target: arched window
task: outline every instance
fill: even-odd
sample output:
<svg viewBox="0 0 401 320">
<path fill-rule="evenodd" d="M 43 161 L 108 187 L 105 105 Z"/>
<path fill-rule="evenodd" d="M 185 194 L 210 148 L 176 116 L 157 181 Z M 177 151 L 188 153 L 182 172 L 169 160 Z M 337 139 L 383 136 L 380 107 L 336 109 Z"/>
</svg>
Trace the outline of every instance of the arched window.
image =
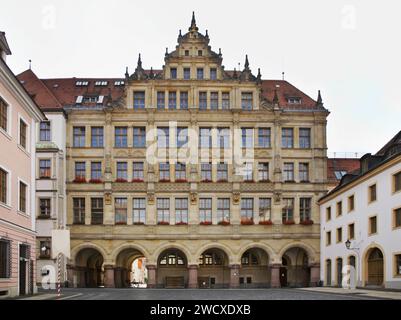
<svg viewBox="0 0 401 320">
<path fill-rule="evenodd" d="M 204 252 L 199 258 L 199 264 L 202 266 L 221 265 L 225 264 L 224 263 L 224 259 L 223 255 L 216 252 Z"/>
<path fill-rule="evenodd" d="M 248 251 L 244 253 L 241 259 L 241 264 L 244 265 L 258 265 L 259 263 L 258 257 L 253 253 L 249 251 Z"/>
<path fill-rule="evenodd" d="M 165 254 L 164 254 L 159 261 L 159 264 L 162 266 L 183 266 L 185 265 L 185 261 L 183 257 L 181 256 L 179 252 L 169 252 Z"/>
</svg>

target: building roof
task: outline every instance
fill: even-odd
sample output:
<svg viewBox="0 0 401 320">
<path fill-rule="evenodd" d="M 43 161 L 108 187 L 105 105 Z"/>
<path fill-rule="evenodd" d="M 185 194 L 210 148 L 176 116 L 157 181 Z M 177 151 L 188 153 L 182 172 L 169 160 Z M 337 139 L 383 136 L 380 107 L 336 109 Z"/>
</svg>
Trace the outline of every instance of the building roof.
<svg viewBox="0 0 401 320">
<path fill-rule="evenodd" d="M 346 174 L 358 171 L 359 173 L 360 165 L 360 160 L 356 158 L 329 158 L 327 162 L 327 173 L 328 183 L 333 184 L 338 184 L 341 180 L 342 177 Z"/>
<path fill-rule="evenodd" d="M 124 84 L 125 78 L 65 78 L 39 79 L 30 68 L 18 75 L 18 78 L 43 111 L 52 110 L 75 105 L 78 96 L 102 96 L 107 97 L 111 96 L 112 101 L 117 101 L 124 95 Z M 276 95 L 278 99 L 278 104 L 282 109 L 297 110 L 326 110 L 318 105 L 317 107 L 317 102 L 288 82 L 283 80 L 262 80 L 261 84 L 262 90 L 262 97 L 272 104 Z M 300 102 L 296 104 L 290 104 L 287 98 L 299 98 Z M 160 74 L 163 70 L 152 70 L 153 74 Z M 106 85 L 96 85 L 97 81 L 107 83 Z M 89 82 L 84 86 L 76 84 L 82 82 Z M 143 70 L 150 74 L 151 70 Z M 87 106 L 94 106 L 97 104 L 93 103 Z M 105 99 L 103 104 L 107 103 L 107 99 Z"/>
<path fill-rule="evenodd" d="M 5 33 L 5 32 L 0 31 L 0 51 L 4 51 L 6 55 L 11 55 L 11 51 L 6 38 Z"/>
</svg>

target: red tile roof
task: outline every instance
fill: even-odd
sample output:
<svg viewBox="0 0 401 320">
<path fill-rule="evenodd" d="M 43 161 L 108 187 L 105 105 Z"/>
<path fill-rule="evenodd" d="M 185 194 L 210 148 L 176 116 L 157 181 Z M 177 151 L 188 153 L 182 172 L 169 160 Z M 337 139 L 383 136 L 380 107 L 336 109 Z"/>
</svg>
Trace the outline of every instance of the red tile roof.
<svg viewBox="0 0 401 320">
<path fill-rule="evenodd" d="M 106 96 L 111 95 L 113 102 L 122 97 L 124 90 L 124 86 L 115 86 L 115 81 L 125 81 L 125 78 L 71 78 L 49 79 L 39 79 L 32 70 L 26 70 L 17 77 L 42 109 L 56 109 L 75 105 L 78 96 Z M 286 81 L 282 80 L 262 80 L 262 96 L 272 104 L 276 89 L 280 107 L 284 109 L 316 110 L 316 101 Z M 301 98 L 301 104 L 289 104 L 287 98 Z M 76 81 L 89 81 L 89 86 L 77 86 Z M 95 81 L 108 81 L 107 86 L 96 86 Z M 153 70 L 154 74 L 160 74 L 163 70 Z M 317 110 L 325 110 L 319 106 Z M 148 74 L 151 70 L 145 70 Z M 104 103 L 107 103 L 106 98 Z"/>
<path fill-rule="evenodd" d="M 359 171 L 360 167 L 360 160 L 355 158 L 329 158 L 327 162 L 327 172 L 328 182 L 332 184 L 337 184 L 341 181 L 337 178 L 335 174 L 336 171 L 343 171 L 347 173 L 351 173 L 357 171 Z"/>
</svg>

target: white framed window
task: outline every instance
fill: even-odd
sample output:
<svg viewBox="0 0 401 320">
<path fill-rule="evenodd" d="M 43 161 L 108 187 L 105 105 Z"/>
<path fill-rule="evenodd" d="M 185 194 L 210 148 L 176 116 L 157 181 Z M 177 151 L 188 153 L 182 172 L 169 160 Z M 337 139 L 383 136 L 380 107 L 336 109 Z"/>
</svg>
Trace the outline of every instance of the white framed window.
<svg viewBox="0 0 401 320">
<path fill-rule="evenodd" d="M 30 205 L 29 207 L 30 201 L 30 191 L 29 184 L 25 181 L 19 178 L 18 179 L 18 212 L 22 213 L 26 215 L 30 215 Z"/>
<path fill-rule="evenodd" d="M 10 103 L 4 98 L 0 96 L 0 132 L 4 132 L 7 136 L 11 137 L 11 127 L 12 121 L 11 112 L 12 108 Z"/>
<path fill-rule="evenodd" d="M 11 173 L 8 169 L 3 166 L 0 165 L 0 205 L 4 205 L 8 207 L 12 206 L 11 205 L 11 193 L 12 192 L 11 185 Z"/>
<path fill-rule="evenodd" d="M 29 152 L 30 150 L 30 138 L 29 134 L 30 130 L 30 127 L 27 121 L 19 114 L 18 117 L 18 142 L 19 146 L 23 148 L 25 151 Z"/>
</svg>

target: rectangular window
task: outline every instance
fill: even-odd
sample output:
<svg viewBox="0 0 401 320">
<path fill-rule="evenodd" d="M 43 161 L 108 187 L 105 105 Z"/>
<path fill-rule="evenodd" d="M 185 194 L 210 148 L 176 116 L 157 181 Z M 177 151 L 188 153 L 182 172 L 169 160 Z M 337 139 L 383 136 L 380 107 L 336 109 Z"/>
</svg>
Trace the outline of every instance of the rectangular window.
<svg viewBox="0 0 401 320">
<path fill-rule="evenodd" d="M 188 108 L 189 103 L 188 102 L 188 92 L 182 91 L 184 92 L 180 92 L 180 109 L 183 110 L 187 110 Z"/>
<path fill-rule="evenodd" d="M 186 127 L 177 127 L 177 137 L 176 142 L 177 148 L 180 148 L 188 145 L 188 128 Z"/>
<path fill-rule="evenodd" d="M 340 202 L 342 201 L 338 202 L 336 206 L 337 210 L 336 215 L 337 217 L 342 215 L 342 202 Z"/>
<path fill-rule="evenodd" d="M 115 127 L 115 147 L 118 148 L 125 148 L 128 146 L 127 143 L 127 127 Z"/>
<path fill-rule="evenodd" d="M 202 163 L 201 166 L 201 179 L 203 182 L 208 181 L 212 181 L 212 164 L 210 163 Z"/>
<path fill-rule="evenodd" d="M 39 160 L 39 178 L 42 179 L 46 179 L 51 178 L 51 160 L 49 159 L 43 159 Z"/>
<path fill-rule="evenodd" d="M 259 163 L 258 166 L 258 180 L 261 181 L 268 181 L 269 179 L 269 163 Z"/>
<path fill-rule="evenodd" d="M 144 127 L 134 127 L 133 130 L 133 147 L 136 148 L 145 148 L 146 146 L 146 128 Z"/>
<path fill-rule="evenodd" d="M 241 102 L 242 110 L 252 110 L 253 108 L 253 93 L 251 92 L 245 92 L 241 94 Z"/>
<path fill-rule="evenodd" d="M 311 198 L 300 198 L 300 218 L 301 222 L 306 222 L 311 220 Z"/>
<path fill-rule="evenodd" d="M 186 198 L 179 198 L 175 199 L 175 220 L 176 224 L 181 224 L 179 223 L 187 224 L 188 222 L 188 199 Z"/>
<path fill-rule="evenodd" d="M 283 199 L 282 218 L 282 222 L 285 223 L 292 223 L 294 220 L 294 199 L 292 198 L 285 198 Z"/>
<path fill-rule="evenodd" d="M 330 221 L 331 219 L 331 207 L 327 207 L 329 208 L 326 208 L 326 221 Z"/>
<path fill-rule="evenodd" d="M 185 181 L 186 179 L 186 165 L 183 163 L 176 163 L 175 168 L 175 180 L 181 181 Z"/>
<path fill-rule="evenodd" d="M 211 92 L 210 97 L 210 106 L 211 110 L 216 110 L 218 109 L 219 99 L 219 93 L 217 92 Z"/>
<path fill-rule="evenodd" d="M 230 128 L 217 128 L 217 147 L 219 148 L 226 149 L 230 148 Z"/>
<path fill-rule="evenodd" d="M 144 181 L 144 163 L 142 162 L 134 162 L 133 165 L 133 181 L 136 182 L 140 182 Z"/>
<path fill-rule="evenodd" d="M 396 192 L 401 191 L 401 172 L 398 173 L 394 175 L 393 174 L 393 178 L 394 192 Z"/>
<path fill-rule="evenodd" d="M 350 212 L 354 210 L 355 208 L 355 199 L 354 195 L 350 196 L 348 198 L 348 212 Z"/>
<path fill-rule="evenodd" d="M 75 179 L 78 180 L 85 180 L 86 178 L 86 166 L 85 162 L 75 162 Z"/>
<path fill-rule="evenodd" d="M 200 144 L 200 148 L 211 148 L 212 146 L 212 139 L 211 128 L 200 128 L 199 131 L 200 139 L 199 137 Z"/>
<path fill-rule="evenodd" d="M 253 133 L 254 129 L 252 128 L 241 128 L 242 136 L 241 143 L 242 141 L 241 147 L 244 148 L 252 148 L 253 146 Z"/>
<path fill-rule="evenodd" d="M 102 166 L 101 162 L 91 162 L 91 180 L 94 181 L 100 181 L 102 178 Z"/>
<path fill-rule="evenodd" d="M 326 246 L 330 246 L 331 244 L 331 231 L 327 231 L 329 232 L 326 232 Z"/>
<path fill-rule="evenodd" d="M 103 224 L 103 198 L 91 198 L 91 224 L 94 225 L 99 225 Z"/>
<path fill-rule="evenodd" d="M 374 185 L 370 186 L 369 187 L 369 203 L 376 201 L 377 197 L 377 188 L 375 183 Z"/>
<path fill-rule="evenodd" d="M 10 241 L 2 239 L 0 239 L 0 279 L 6 279 L 11 277 L 11 256 L 12 258 L 11 251 L 11 245 Z"/>
<path fill-rule="evenodd" d="M 217 80 L 217 69 L 215 68 L 211 68 L 210 71 L 210 80 Z"/>
<path fill-rule="evenodd" d="M 337 243 L 341 243 L 342 241 L 342 228 L 337 228 L 336 237 L 336 241 Z"/>
<path fill-rule="evenodd" d="M 282 148 L 293 148 L 294 146 L 294 141 L 293 128 L 283 128 L 282 131 Z"/>
<path fill-rule="evenodd" d="M 307 163 L 299 163 L 299 178 L 300 182 L 309 182 L 309 164 Z"/>
<path fill-rule="evenodd" d="M 311 147 L 311 129 L 309 128 L 300 128 L 299 131 L 299 147 L 305 149 L 307 149 Z"/>
<path fill-rule="evenodd" d="M 40 259 L 50 259 L 51 257 L 51 241 L 47 240 L 40 240 L 39 243 L 39 255 Z"/>
<path fill-rule="evenodd" d="M 170 199 L 166 198 L 158 198 L 157 201 L 157 218 L 158 223 L 162 223 L 169 224 L 170 222 Z"/>
<path fill-rule="evenodd" d="M 74 127 L 73 130 L 73 147 L 81 148 L 85 147 L 85 127 Z"/>
<path fill-rule="evenodd" d="M 210 198 L 201 198 L 200 200 L 199 198 L 200 217 L 200 222 L 203 223 L 207 223 L 211 224 L 212 222 L 212 199 Z"/>
<path fill-rule="evenodd" d="M 7 204 L 8 190 L 8 173 L 4 170 L 0 168 L 0 202 Z"/>
<path fill-rule="evenodd" d="M 123 181 L 127 181 L 127 162 L 117 162 L 117 180 Z"/>
<path fill-rule="evenodd" d="M 168 163 L 159 163 L 159 177 L 160 181 L 170 181 L 170 164 Z"/>
<path fill-rule="evenodd" d="M 51 199 L 47 198 L 43 198 L 39 199 L 39 217 L 42 218 L 50 218 L 51 212 Z"/>
<path fill-rule="evenodd" d="M 245 163 L 245 164 L 244 181 L 253 182 L 253 163 Z"/>
<path fill-rule="evenodd" d="M 85 224 L 85 198 L 73 198 L 73 223 L 76 224 Z"/>
<path fill-rule="evenodd" d="M 203 80 L 204 78 L 204 69 L 202 68 L 197 68 L 197 80 Z"/>
<path fill-rule="evenodd" d="M 158 91 L 157 94 L 157 109 L 165 109 L 165 92 L 163 91 Z"/>
<path fill-rule="evenodd" d="M 353 223 L 351 224 L 349 224 L 348 229 L 348 239 L 351 240 L 355 239 L 355 224 Z"/>
<path fill-rule="evenodd" d="M 284 182 L 293 182 L 294 180 L 294 163 L 284 163 L 283 178 Z"/>
<path fill-rule="evenodd" d="M 269 128 L 259 128 L 258 131 L 258 146 L 261 148 L 270 148 L 271 146 L 271 129 Z"/>
<path fill-rule="evenodd" d="M 267 221 L 271 220 L 271 198 L 259 198 L 259 217 L 261 221 Z"/>
<path fill-rule="evenodd" d="M 174 110 L 177 109 L 177 93 L 175 92 L 169 92 L 168 97 L 169 101 L 168 99 L 168 106 L 170 110 Z"/>
<path fill-rule="evenodd" d="M 401 208 L 397 208 L 399 209 L 395 209 L 393 215 L 394 213 L 394 227 L 396 228 L 400 228 L 401 226 Z"/>
<path fill-rule="evenodd" d="M 157 139 L 158 147 L 161 148 L 168 148 L 169 146 L 169 128 L 167 127 L 158 127 L 157 130 Z"/>
<path fill-rule="evenodd" d="M 222 95 L 222 109 L 225 110 L 231 109 L 230 108 L 230 93 L 228 92 L 223 92 Z"/>
<path fill-rule="evenodd" d="M 21 119 L 20 120 L 20 144 L 25 150 L 27 146 L 27 126 L 25 122 Z"/>
<path fill-rule="evenodd" d="M 173 79 L 177 79 L 177 68 L 170 68 L 170 78 Z"/>
<path fill-rule="evenodd" d="M 134 92 L 134 109 L 144 109 L 145 107 L 145 91 L 138 91 Z"/>
<path fill-rule="evenodd" d="M 190 80 L 191 75 L 190 72 L 190 68 L 184 68 L 183 72 L 184 74 L 184 80 Z"/>
<path fill-rule="evenodd" d="M 228 181 L 228 164 L 224 163 L 221 163 L 217 164 L 217 178 L 218 182 L 224 182 Z"/>
<path fill-rule="evenodd" d="M 377 217 L 375 216 L 369 218 L 369 235 L 373 235 L 377 233 Z"/>
<path fill-rule="evenodd" d="M 133 223 L 136 224 L 145 224 L 146 222 L 146 199 L 144 198 L 134 198 L 133 201 Z"/>
<path fill-rule="evenodd" d="M 49 141 L 51 140 L 50 133 L 50 121 L 41 121 L 39 127 L 40 125 L 40 141 Z"/>
<path fill-rule="evenodd" d="M 103 127 L 91 127 L 91 147 L 96 148 L 103 148 L 104 146 L 104 131 Z"/>
<path fill-rule="evenodd" d="M 2 128 L 6 133 L 8 130 L 8 106 L 6 102 L 0 97 L 0 128 Z"/>
<path fill-rule="evenodd" d="M 115 198 L 115 224 L 119 224 L 122 225 L 127 224 L 127 198 Z"/>
<path fill-rule="evenodd" d="M 401 276 L 401 254 L 398 254 L 394 256 L 395 262 L 395 275 L 400 276 Z M 0 277 L 1 279 L 1 275 Z"/>
<path fill-rule="evenodd" d="M 202 110 L 206 110 L 207 108 L 207 92 L 199 92 L 199 109 Z"/>
<path fill-rule="evenodd" d="M 217 219 L 218 223 L 229 223 L 230 221 L 230 199 L 228 198 L 219 198 L 217 202 Z"/>
<path fill-rule="evenodd" d="M 253 198 L 242 198 L 241 201 L 241 222 L 253 221 L 254 207 L 254 202 Z"/>
</svg>

